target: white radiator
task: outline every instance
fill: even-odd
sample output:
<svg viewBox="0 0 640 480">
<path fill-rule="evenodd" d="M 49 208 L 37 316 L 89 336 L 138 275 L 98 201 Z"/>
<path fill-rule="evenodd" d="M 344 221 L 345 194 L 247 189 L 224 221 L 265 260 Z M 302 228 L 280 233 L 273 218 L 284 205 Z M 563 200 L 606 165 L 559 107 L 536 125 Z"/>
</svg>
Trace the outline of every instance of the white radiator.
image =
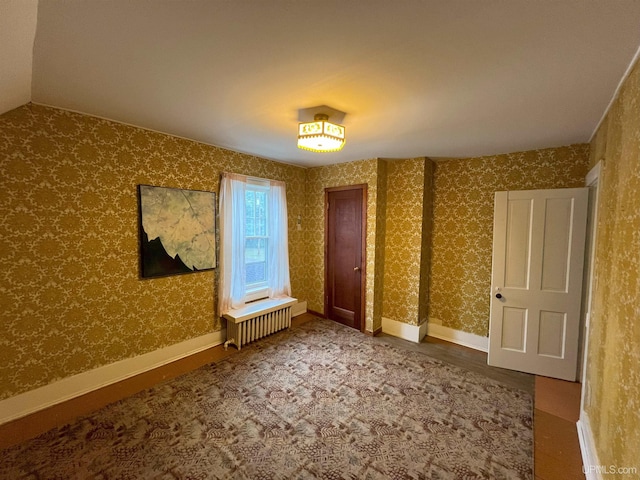
<svg viewBox="0 0 640 480">
<path fill-rule="evenodd" d="M 294 298 L 287 297 L 285 298 L 260 300 L 249 304 L 242 308 L 232 310 L 223 315 L 227 322 L 227 341 L 223 344 L 226 350 L 229 344 L 234 344 L 239 350 L 244 345 L 291 326 L 291 307 L 298 301 Z"/>
</svg>

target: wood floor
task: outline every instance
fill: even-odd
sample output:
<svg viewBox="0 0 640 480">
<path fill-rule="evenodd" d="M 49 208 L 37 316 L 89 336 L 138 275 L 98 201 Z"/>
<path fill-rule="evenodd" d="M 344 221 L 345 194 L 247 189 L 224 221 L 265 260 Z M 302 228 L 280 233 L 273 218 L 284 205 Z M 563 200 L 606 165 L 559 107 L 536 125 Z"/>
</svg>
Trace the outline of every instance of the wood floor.
<svg viewBox="0 0 640 480">
<path fill-rule="evenodd" d="M 542 377 L 536 377 L 535 385 L 534 436 L 534 448 L 535 480 L 584 480 L 585 476 L 582 471 L 582 460 L 576 426 L 579 416 L 581 384 Z"/>
<path fill-rule="evenodd" d="M 417 344 L 381 333 L 377 338 L 403 348 L 422 352 L 432 357 L 479 373 L 511 386 L 528 392 L 535 396 L 534 427 L 534 447 L 535 479 L 540 480 L 567 480 L 584 479 L 581 469 L 581 459 L 575 422 L 578 418 L 580 391 L 581 385 L 488 366 L 486 353 L 429 337 Z M 113 402 L 209 363 L 219 361 L 236 351 L 233 347 L 225 351 L 221 345 L 192 356 L 71 400 L 9 423 L 0 426 L 0 448 L 16 444 L 38 435 L 56 426 L 63 425 Z M 303 314 L 293 319 L 292 328 L 315 318 L 312 314 Z"/>
</svg>

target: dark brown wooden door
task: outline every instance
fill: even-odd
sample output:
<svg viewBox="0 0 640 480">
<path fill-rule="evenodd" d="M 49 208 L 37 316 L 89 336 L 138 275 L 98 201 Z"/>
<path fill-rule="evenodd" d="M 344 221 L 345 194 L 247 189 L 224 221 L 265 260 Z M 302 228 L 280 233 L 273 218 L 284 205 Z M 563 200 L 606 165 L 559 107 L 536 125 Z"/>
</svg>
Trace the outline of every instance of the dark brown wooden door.
<svg viewBox="0 0 640 480">
<path fill-rule="evenodd" d="M 364 264 L 364 237 L 366 230 L 365 218 L 366 192 L 366 185 L 353 186 L 326 189 L 325 199 L 327 204 L 326 225 L 326 284 L 325 288 L 326 298 L 325 311 L 328 318 L 362 331 L 365 269 Z"/>
</svg>

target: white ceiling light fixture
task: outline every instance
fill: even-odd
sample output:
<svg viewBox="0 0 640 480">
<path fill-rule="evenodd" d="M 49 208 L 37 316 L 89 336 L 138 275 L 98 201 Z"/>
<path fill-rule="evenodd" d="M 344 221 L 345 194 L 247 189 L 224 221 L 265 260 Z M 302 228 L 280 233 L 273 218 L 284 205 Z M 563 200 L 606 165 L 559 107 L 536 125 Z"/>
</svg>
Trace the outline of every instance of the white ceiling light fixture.
<svg viewBox="0 0 640 480">
<path fill-rule="evenodd" d="M 328 121 L 328 115 L 323 113 L 316 113 L 312 122 L 307 122 L 299 123 L 298 132 L 298 148 L 314 152 L 333 152 L 340 151 L 343 147 L 345 143 L 345 127 Z"/>
</svg>

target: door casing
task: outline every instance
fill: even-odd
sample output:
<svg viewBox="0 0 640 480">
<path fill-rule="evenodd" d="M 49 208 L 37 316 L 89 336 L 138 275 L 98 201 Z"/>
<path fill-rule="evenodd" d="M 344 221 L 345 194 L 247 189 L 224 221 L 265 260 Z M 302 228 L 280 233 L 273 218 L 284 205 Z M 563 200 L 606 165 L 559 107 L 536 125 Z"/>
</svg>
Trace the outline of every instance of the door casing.
<svg viewBox="0 0 640 480">
<path fill-rule="evenodd" d="M 590 189 L 590 205 L 588 221 L 588 234 L 585 261 L 585 279 L 583 289 L 583 309 L 582 318 L 583 322 L 581 330 L 582 338 L 579 360 L 581 368 L 579 372 L 581 381 L 581 397 L 580 412 L 581 418 L 591 400 L 591 387 L 588 381 L 588 361 L 587 354 L 589 346 L 589 338 L 593 293 L 595 286 L 595 260 L 598 226 L 598 203 L 600 188 L 599 184 L 602 166 L 602 159 L 588 172 L 585 182 L 585 186 Z"/>
</svg>

